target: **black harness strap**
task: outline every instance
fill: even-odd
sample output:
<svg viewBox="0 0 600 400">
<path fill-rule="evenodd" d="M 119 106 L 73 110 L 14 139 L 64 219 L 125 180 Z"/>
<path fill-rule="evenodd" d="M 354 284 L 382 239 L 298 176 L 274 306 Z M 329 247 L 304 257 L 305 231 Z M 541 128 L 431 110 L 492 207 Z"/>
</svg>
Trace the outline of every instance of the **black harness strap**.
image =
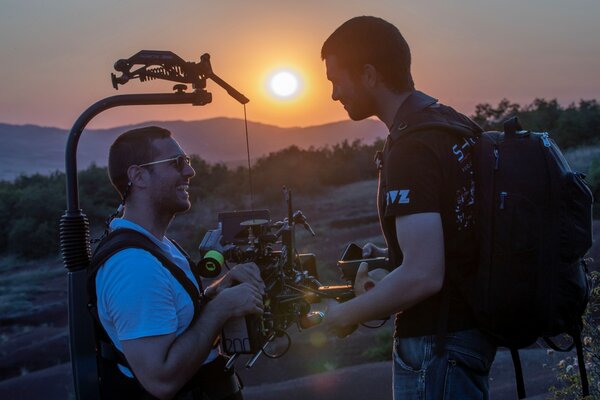
<svg viewBox="0 0 600 400">
<path fill-rule="evenodd" d="M 131 369 L 123 353 L 116 348 L 100 322 L 97 306 L 96 282 L 96 276 L 99 269 L 110 257 L 122 250 L 129 248 L 138 248 L 146 251 L 156 257 L 159 261 L 174 277 L 182 286 L 192 300 L 194 311 L 190 326 L 198 317 L 201 300 L 203 296 L 202 286 L 194 266 L 187 253 L 174 241 L 170 240 L 182 253 L 186 258 L 197 281 L 198 289 L 182 270 L 168 258 L 160 248 L 145 235 L 132 229 L 118 229 L 111 232 L 101 241 L 93 255 L 88 271 L 87 285 L 88 301 L 88 308 L 95 322 L 97 338 L 98 352 L 101 357 L 114 361 Z"/>
<path fill-rule="evenodd" d="M 192 300 L 194 312 L 190 325 L 194 323 L 199 315 L 200 309 L 206 301 L 197 269 L 186 252 L 175 241 L 170 240 L 181 252 L 186 257 L 198 285 L 198 288 L 177 265 L 146 235 L 131 229 L 117 229 L 108 234 L 100 243 L 95 251 L 88 269 L 87 285 L 88 295 L 88 307 L 95 322 L 95 330 L 100 378 L 101 399 L 114 400 L 156 400 L 142 386 L 137 378 L 129 379 L 118 370 L 117 363 L 126 366 L 133 373 L 123 353 L 119 351 L 111 340 L 100 322 L 97 310 L 97 300 L 95 278 L 100 267 L 113 255 L 126 248 L 136 248 L 144 250 L 156 257 L 184 288 Z M 175 398 L 179 400 L 242 400 L 241 390 L 242 385 L 233 370 L 224 370 L 228 359 L 220 354 L 216 359 L 202 366 L 196 373 L 180 390 Z"/>
<path fill-rule="evenodd" d="M 587 372 L 585 366 L 585 360 L 583 352 L 583 344 L 581 338 L 582 333 L 580 325 L 576 325 L 568 335 L 572 337 L 572 342 L 569 346 L 562 348 L 555 343 L 550 337 L 543 337 L 543 339 L 547 345 L 555 351 L 564 352 L 571 351 L 574 347 L 576 350 L 578 363 L 578 367 L 580 375 L 582 388 L 582 393 L 583 397 L 589 396 L 589 382 Z"/>
<path fill-rule="evenodd" d="M 585 366 L 585 361 L 583 351 L 583 346 L 581 338 L 581 332 L 576 333 L 578 334 L 573 335 L 573 340 L 575 344 L 578 362 L 578 365 L 581 379 L 582 389 L 582 394 L 584 398 L 590 395 L 589 387 L 589 383 L 587 373 Z"/>
<path fill-rule="evenodd" d="M 524 381 L 522 367 L 518 349 L 514 348 L 509 348 L 512 357 L 515 374 L 518 398 L 523 400 L 526 396 L 525 386 Z"/>
</svg>

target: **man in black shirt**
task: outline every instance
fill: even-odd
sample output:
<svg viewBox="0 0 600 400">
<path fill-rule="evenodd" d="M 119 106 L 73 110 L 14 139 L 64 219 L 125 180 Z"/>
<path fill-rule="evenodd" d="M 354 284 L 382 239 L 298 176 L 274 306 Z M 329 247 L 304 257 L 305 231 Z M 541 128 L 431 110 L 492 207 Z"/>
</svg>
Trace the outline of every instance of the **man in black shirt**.
<svg viewBox="0 0 600 400">
<path fill-rule="evenodd" d="M 324 322 L 339 333 L 358 323 L 397 313 L 394 337 L 394 399 L 488 398 L 488 373 L 497 348 L 477 328 L 464 295 L 477 261 L 477 250 L 473 227 L 474 192 L 470 149 L 481 129 L 469 119 L 424 93 L 415 90 L 410 71 L 410 51 L 408 45 L 396 27 L 377 17 L 356 17 L 342 24 L 324 43 L 321 55 L 326 64 L 327 76 L 332 84 L 332 99 L 342 103 L 352 120 L 359 120 L 376 115 L 390 130 L 384 149 L 377 159 L 379 170 L 378 210 L 382 229 L 388 248 L 380 248 L 370 243 L 363 248 L 364 257 L 388 255 L 393 270 L 370 290 L 348 302 L 330 307 Z M 362 293 L 361 287 L 369 278 L 363 265 L 357 276 L 356 288 Z"/>
</svg>

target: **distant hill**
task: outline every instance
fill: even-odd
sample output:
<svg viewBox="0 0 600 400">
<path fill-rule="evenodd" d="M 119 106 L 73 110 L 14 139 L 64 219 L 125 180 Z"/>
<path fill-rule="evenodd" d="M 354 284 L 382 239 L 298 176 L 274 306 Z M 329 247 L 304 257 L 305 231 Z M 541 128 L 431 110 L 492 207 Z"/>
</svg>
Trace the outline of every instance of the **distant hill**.
<svg viewBox="0 0 600 400">
<path fill-rule="evenodd" d="M 92 162 L 102 166 L 106 165 L 109 146 L 119 134 L 129 129 L 150 125 L 158 125 L 169 129 L 185 150 L 191 154 L 197 154 L 210 163 L 223 162 L 232 165 L 242 164 L 246 158 L 244 120 L 227 118 L 215 118 L 198 121 L 151 121 L 139 124 L 117 127 L 109 129 L 85 130 L 80 139 L 77 158 L 79 169 L 87 168 Z M 68 131 L 64 129 L 31 125 L 13 125 L 0 123 L 0 180 L 11 180 L 22 174 L 40 173 L 45 174 L 58 170 L 64 170 L 65 149 Z M 251 157 L 255 159 L 294 144 L 304 149 L 312 146 L 316 148 L 339 143 L 346 139 L 350 141 L 359 139 L 366 143 L 371 143 L 377 138 L 387 136 L 387 129 L 382 123 L 372 120 L 359 121 L 361 122 L 345 121 L 316 126 L 285 128 L 248 121 Z"/>
</svg>

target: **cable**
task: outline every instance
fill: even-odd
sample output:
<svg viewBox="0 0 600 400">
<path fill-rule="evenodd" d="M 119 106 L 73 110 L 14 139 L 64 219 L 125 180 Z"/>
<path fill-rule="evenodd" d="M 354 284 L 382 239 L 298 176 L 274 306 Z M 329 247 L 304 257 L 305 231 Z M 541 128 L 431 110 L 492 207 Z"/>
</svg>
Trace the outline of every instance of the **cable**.
<svg viewBox="0 0 600 400">
<path fill-rule="evenodd" d="M 247 150 L 248 168 L 249 179 L 250 193 L 250 209 L 254 211 L 253 202 L 253 187 L 252 182 L 251 165 L 250 156 L 249 141 L 248 128 L 246 110 L 246 106 L 247 105 L 243 104 L 244 114 L 245 130 Z"/>
<path fill-rule="evenodd" d="M 286 344 L 284 350 L 274 354 L 268 353 L 266 349 L 267 348 L 266 344 L 263 350 L 263 354 L 267 357 L 273 359 L 279 358 L 286 354 L 290 348 L 291 346 L 291 338 L 287 332 L 285 330 L 277 329 L 276 332 L 278 337 L 284 337 L 286 340 Z"/>
<path fill-rule="evenodd" d="M 118 206 L 114 213 L 109 216 L 105 221 L 105 229 L 102 235 L 97 238 L 91 239 L 90 244 L 95 244 L 99 242 L 103 239 L 109 234 L 110 230 L 110 223 L 123 211 L 128 194 L 132 185 L 131 182 L 128 182 L 127 186 L 124 193 L 123 192 L 123 197 L 121 202 Z"/>
<path fill-rule="evenodd" d="M 381 319 L 379 324 L 377 325 L 370 325 L 366 323 L 359 324 L 366 328 L 372 329 L 376 329 L 382 327 L 389 319 L 389 317 L 386 318 L 382 319 Z"/>
</svg>

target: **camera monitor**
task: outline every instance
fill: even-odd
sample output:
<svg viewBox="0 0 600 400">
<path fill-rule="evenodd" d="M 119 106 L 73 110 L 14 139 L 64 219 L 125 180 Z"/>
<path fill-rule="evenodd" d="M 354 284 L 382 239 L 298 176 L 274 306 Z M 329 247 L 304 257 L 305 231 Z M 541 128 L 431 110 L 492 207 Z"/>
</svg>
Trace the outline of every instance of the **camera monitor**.
<svg viewBox="0 0 600 400">
<path fill-rule="evenodd" d="M 246 210 L 226 212 L 222 212 L 218 214 L 218 222 L 220 222 L 222 227 L 222 232 L 223 242 L 228 243 L 235 243 L 241 241 L 247 240 L 247 234 L 248 230 L 247 226 L 243 226 L 242 223 L 251 220 L 264 220 L 270 223 L 270 212 L 266 209 L 259 210 Z"/>
</svg>

